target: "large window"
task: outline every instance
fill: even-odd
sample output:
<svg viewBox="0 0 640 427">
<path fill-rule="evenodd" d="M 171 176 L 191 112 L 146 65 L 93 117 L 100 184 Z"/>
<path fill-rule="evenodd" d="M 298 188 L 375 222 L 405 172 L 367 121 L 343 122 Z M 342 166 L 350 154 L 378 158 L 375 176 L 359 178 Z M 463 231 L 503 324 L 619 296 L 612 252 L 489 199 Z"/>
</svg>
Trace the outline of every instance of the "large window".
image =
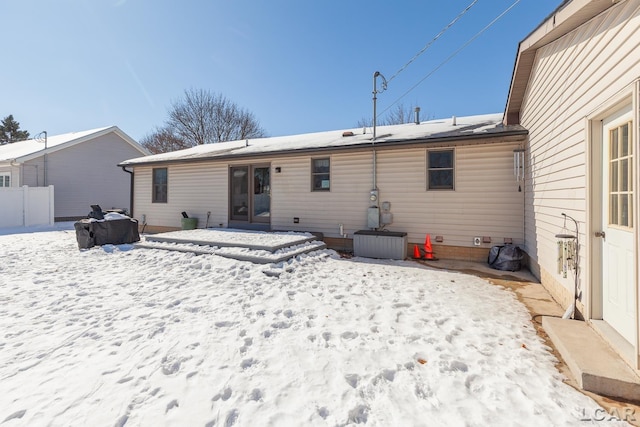
<svg viewBox="0 0 640 427">
<path fill-rule="evenodd" d="M 430 190 L 454 190 L 454 149 L 448 150 L 436 150 L 428 151 L 427 154 L 428 183 L 427 188 Z"/>
<path fill-rule="evenodd" d="M 312 191 L 330 191 L 330 158 L 318 158 L 316 159 L 312 159 L 312 172 L 311 176 L 312 182 Z"/>
<path fill-rule="evenodd" d="M 633 185 L 634 180 L 633 173 L 633 146 L 631 136 L 631 123 L 625 123 L 625 124 L 610 130 L 609 139 L 609 196 L 610 200 L 609 207 L 609 224 L 625 227 L 633 227 L 633 196 L 634 192 Z"/>
<path fill-rule="evenodd" d="M 168 173 L 167 168 L 153 168 L 153 174 L 152 203 L 167 203 L 168 185 Z"/>
<path fill-rule="evenodd" d="M 0 174 L 0 187 L 10 187 L 11 182 L 10 175 L 11 174 Z"/>
</svg>

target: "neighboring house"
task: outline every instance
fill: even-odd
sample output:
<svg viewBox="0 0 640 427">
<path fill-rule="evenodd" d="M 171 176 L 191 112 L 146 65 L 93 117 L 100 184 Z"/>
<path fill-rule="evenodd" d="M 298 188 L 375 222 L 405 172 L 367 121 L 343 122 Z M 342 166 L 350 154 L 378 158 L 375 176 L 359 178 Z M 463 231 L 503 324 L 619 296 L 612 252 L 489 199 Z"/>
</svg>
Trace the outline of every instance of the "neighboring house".
<svg viewBox="0 0 640 427">
<path fill-rule="evenodd" d="M 199 226 L 308 231 L 322 233 L 330 246 L 343 247 L 350 245 L 354 232 L 373 228 L 368 215 L 370 206 L 390 207 L 392 223 L 378 228 L 407 233 L 411 249 L 414 243 L 424 244 L 426 235 L 430 234 L 436 255 L 469 259 L 485 259 L 490 246 L 510 241 L 521 245 L 525 242 L 523 224 L 524 194 L 514 175 L 514 151 L 524 147 L 527 132 L 520 126 L 502 126 L 502 113 L 482 116 L 453 118 L 377 128 L 377 138 L 373 144 L 371 130 L 336 131 L 211 144 L 178 151 L 128 160 L 120 164 L 134 170 L 134 210 L 136 218 L 147 224 L 147 230 L 159 231 L 180 228 L 182 211 L 199 219 Z M 379 192 L 375 201 L 371 201 L 372 189 Z"/>
<path fill-rule="evenodd" d="M 567 308 L 574 298 L 574 280 L 570 273 L 566 278 L 558 272 L 557 234 L 563 234 L 563 212 L 579 221 L 579 309 L 585 318 L 633 368 L 640 369 L 639 281 L 638 277 L 640 209 L 638 203 L 638 173 L 640 86 L 640 0 L 567 0 L 520 44 L 505 114 L 505 125 L 521 125 L 530 132 L 526 148 L 525 223 L 524 247 L 529 257 L 530 268 L 554 297 Z M 574 224 L 567 220 L 567 231 L 573 232 Z"/>
<path fill-rule="evenodd" d="M 0 187 L 13 187 L 28 186 L 37 187 L 53 185 L 55 193 L 55 220 L 74 220 L 86 216 L 91 210 L 91 204 L 98 204 L 104 209 L 114 208 L 130 210 L 130 200 L 131 176 L 119 167 L 118 163 L 133 156 L 139 156 L 149 154 L 146 150 L 117 127 L 113 126 L 103 128 L 52 136 L 37 140 L 33 139 L 0 146 Z"/>
</svg>

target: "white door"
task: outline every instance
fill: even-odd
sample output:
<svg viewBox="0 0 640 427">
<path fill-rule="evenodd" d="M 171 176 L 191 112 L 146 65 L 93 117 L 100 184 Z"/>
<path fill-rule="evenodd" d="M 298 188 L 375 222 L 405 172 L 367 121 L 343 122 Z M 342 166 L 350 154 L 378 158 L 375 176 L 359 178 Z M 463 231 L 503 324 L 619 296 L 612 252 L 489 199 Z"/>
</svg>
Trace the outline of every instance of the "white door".
<svg viewBox="0 0 640 427">
<path fill-rule="evenodd" d="M 603 275 L 603 319 L 622 335 L 629 343 L 634 343 L 635 329 L 634 274 L 634 223 L 633 201 L 634 197 L 633 176 L 634 149 L 632 141 L 632 117 L 631 112 L 603 121 L 603 179 L 602 192 L 603 196 L 602 211 L 603 227 L 601 232 L 603 263 L 602 269 Z"/>
</svg>

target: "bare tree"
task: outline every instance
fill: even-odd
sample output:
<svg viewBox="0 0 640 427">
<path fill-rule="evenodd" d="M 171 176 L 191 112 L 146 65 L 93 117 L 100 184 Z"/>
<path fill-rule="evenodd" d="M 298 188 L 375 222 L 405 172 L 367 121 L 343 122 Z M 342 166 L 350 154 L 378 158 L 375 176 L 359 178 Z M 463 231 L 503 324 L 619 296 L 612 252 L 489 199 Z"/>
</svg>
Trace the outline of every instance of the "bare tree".
<svg viewBox="0 0 640 427">
<path fill-rule="evenodd" d="M 413 115 L 415 108 L 414 106 L 407 107 L 403 104 L 398 104 L 395 108 L 389 111 L 383 119 L 377 121 L 377 125 L 382 126 L 409 123 L 414 121 Z M 356 125 L 358 127 L 371 127 L 373 121 L 369 118 L 361 118 Z"/>
<path fill-rule="evenodd" d="M 393 109 L 388 112 L 386 116 L 382 121 L 382 125 L 393 125 L 400 124 L 409 123 L 413 121 L 413 113 L 414 109 L 413 105 L 407 108 L 404 104 L 397 104 Z"/>
<path fill-rule="evenodd" d="M 174 151 L 191 147 L 191 145 L 186 144 L 184 140 L 175 135 L 170 127 L 166 127 L 160 128 L 156 128 L 152 133 L 145 136 L 140 140 L 140 144 L 147 149 L 153 154 L 156 154 Z"/>
<path fill-rule="evenodd" d="M 222 95 L 205 90 L 190 89 L 185 91 L 183 98 L 173 102 L 169 113 L 169 117 L 164 126 L 156 130 L 143 138 L 143 145 L 152 152 L 163 152 L 205 144 L 262 137 L 267 135 L 253 114 L 239 107 Z"/>
</svg>

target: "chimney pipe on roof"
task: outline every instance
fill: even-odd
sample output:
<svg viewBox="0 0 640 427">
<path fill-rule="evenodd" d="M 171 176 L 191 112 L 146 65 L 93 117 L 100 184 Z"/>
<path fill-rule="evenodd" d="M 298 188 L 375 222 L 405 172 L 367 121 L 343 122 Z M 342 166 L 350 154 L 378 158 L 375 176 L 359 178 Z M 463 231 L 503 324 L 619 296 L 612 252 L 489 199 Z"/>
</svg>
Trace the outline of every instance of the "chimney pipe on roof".
<svg viewBox="0 0 640 427">
<path fill-rule="evenodd" d="M 420 123 L 420 107 L 418 107 L 416 106 L 414 111 L 415 123 L 417 125 L 421 124 Z"/>
<path fill-rule="evenodd" d="M 452 124 L 453 126 L 457 126 L 456 116 L 454 116 L 456 115 L 452 116 Z"/>
</svg>

